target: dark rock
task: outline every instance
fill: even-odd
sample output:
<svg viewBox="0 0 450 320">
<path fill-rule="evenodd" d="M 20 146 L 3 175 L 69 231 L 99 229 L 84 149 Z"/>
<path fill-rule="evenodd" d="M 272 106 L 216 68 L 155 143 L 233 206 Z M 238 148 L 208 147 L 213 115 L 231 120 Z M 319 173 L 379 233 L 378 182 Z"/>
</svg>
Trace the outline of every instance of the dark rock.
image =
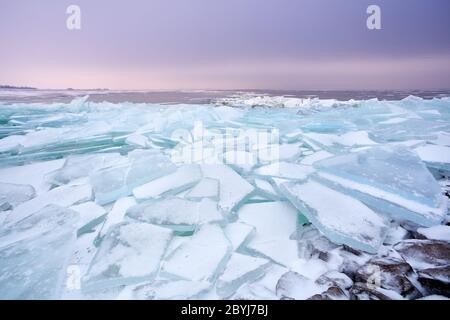
<svg viewBox="0 0 450 320">
<path fill-rule="evenodd" d="M 411 281 L 410 278 L 415 277 L 414 272 L 410 265 L 403 260 L 392 257 L 377 257 L 372 259 L 366 264 L 358 269 L 355 274 L 355 281 L 358 282 L 372 284 L 388 290 L 392 290 L 405 297 L 412 298 L 416 298 L 421 296 L 420 293 Z"/>
<path fill-rule="evenodd" d="M 350 292 L 350 299 L 353 300 L 392 300 L 391 298 L 364 283 L 355 283 L 351 289 Z"/>
<path fill-rule="evenodd" d="M 425 269 L 418 272 L 418 280 L 423 287 L 427 290 L 428 294 L 442 295 L 443 296 L 450 297 L 450 265 L 446 265 L 448 266 L 433 268 Z"/>
<path fill-rule="evenodd" d="M 337 286 L 332 287 L 320 294 L 317 294 L 309 298 L 308 300 L 347 300 L 349 299 L 349 295 L 344 290 Z"/>
<path fill-rule="evenodd" d="M 445 241 L 433 240 L 405 240 L 395 245 L 394 248 L 412 267 L 416 271 L 425 269 L 445 266 L 450 265 L 450 243 Z"/>
</svg>

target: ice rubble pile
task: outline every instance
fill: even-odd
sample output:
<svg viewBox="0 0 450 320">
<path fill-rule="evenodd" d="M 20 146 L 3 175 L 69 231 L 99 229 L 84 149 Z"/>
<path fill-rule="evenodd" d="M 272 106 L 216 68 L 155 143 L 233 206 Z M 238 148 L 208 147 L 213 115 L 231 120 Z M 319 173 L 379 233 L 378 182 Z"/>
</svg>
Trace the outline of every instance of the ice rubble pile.
<svg viewBox="0 0 450 320">
<path fill-rule="evenodd" d="M 412 97 L 399 101 L 339 101 L 277 97 L 245 97 L 227 99 L 216 105 L 172 105 L 90 103 L 84 97 L 69 104 L 3 104 L 0 110 L 0 299 L 43 299 L 57 298 L 179 299 L 189 298 L 280 299 L 416 298 L 429 294 L 448 295 L 450 255 L 450 232 L 446 190 L 450 173 L 450 98 L 428 100 Z M 206 129 L 215 133 L 215 138 L 202 141 L 203 149 L 221 143 L 236 146 L 243 142 L 226 130 L 277 130 L 277 159 L 269 159 L 264 152 L 254 152 L 247 145 L 237 153 L 225 150 L 184 163 L 172 153 L 181 145 L 193 151 L 199 141 L 189 139 L 185 132 L 191 133 L 199 120 Z M 365 285 L 373 265 L 381 270 L 382 281 L 378 289 Z"/>
</svg>

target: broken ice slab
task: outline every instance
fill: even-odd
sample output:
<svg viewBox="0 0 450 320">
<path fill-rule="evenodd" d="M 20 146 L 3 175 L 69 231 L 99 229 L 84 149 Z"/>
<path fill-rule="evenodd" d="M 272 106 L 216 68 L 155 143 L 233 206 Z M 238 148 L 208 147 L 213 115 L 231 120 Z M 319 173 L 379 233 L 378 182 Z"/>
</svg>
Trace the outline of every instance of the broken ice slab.
<svg viewBox="0 0 450 320">
<path fill-rule="evenodd" d="M 278 200 L 279 196 L 270 182 L 266 180 L 258 178 L 255 178 L 254 181 L 255 186 L 257 187 L 256 192 L 256 193 L 273 200 Z"/>
<path fill-rule="evenodd" d="M 56 232 L 61 228 L 69 227 L 75 230 L 77 229 L 79 222 L 79 214 L 74 211 L 55 205 L 48 205 L 27 217 L 19 221 L 9 225 L 2 226 L 0 229 L 0 247 L 3 247 L 11 244 L 11 243 L 39 236 L 47 233 Z"/>
<path fill-rule="evenodd" d="M 352 131 L 339 135 L 328 134 L 320 133 L 305 133 L 304 136 L 311 140 L 316 144 L 325 149 L 333 149 L 345 147 L 371 146 L 378 144 L 369 138 L 368 132 L 364 131 Z"/>
<path fill-rule="evenodd" d="M 10 210 L 22 203 L 31 199 L 35 196 L 35 190 L 32 186 L 28 185 L 24 185 L 5 183 L 0 182 L 0 211 Z"/>
<path fill-rule="evenodd" d="M 216 283 L 216 290 L 218 295 L 222 298 L 227 298 L 234 294 L 239 287 L 244 284 L 255 280 L 262 276 L 265 270 L 269 267 L 270 263 L 268 260 L 249 256 L 237 253 L 233 253 L 227 264 L 223 273 L 221 274 Z"/>
<path fill-rule="evenodd" d="M 145 148 L 143 149 L 150 147 L 152 144 L 146 136 L 139 134 L 132 134 L 127 137 L 125 141 L 128 144 L 136 147 Z"/>
<path fill-rule="evenodd" d="M 252 226 L 242 222 L 237 221 L 237 222 L 227 224 L 224 229 L 226 237 L 230 240 L 233 250 L 238 250 L 241 246 L 246 244 L 255 233 L 255 228 Z"/>
<path fill-rule="evenodd" d="M 68 262 L 75 239 L 75 231 L 77 227 L 77 212 L 54 206 L 49 206 L 14 225 L 9 229 L 2 229 L 0 241 L 0 299 L 59 299 Z"/>
<path fill-rule="evenodd" d="M 113 287 L 132 284 L 148 280 L 152 280 L 158 272 L 160 263 L 169 242 L 172 237 L 172 232 L 168 229 L 145 223 L 136 222 L 118 224 L 111 228 L 105 237 L 92 262 L 85 277 L 83 277 L 82 284 L 82 289 L 86 291 L 100 290 Z"/>
<path fill-rule="evenodd" d="M 92 184 L 95 195 L 96 202 L 101 205 L 110 203 L 122 197 L 130 196 L 133 189 L 139 186 L 176 170 L 175 166 L 167 156 L 163 155 L 160 151 L 154 150 L 136 150 L 129 153 L 129 163 L 119 165 L 99 170 L 90 175 L 90 180 Z"/>
<path fill-rule="evenodd" d="M 131 207 L 127 210 L 127 216 L 134 219 L 141 221 L 159 225 L 170 228 L 178 232 L 184 233 L 187 232 L 193 232 L 197 226 L 199 220 L 198 203 L 196 202 L 174 197 L 155 200 L 148 200 Z"/>
<path fill-rule="evenodd" d="M 440 187 L 419 157 L 415 153 L 404 147 L 400 146 L 388 147 L 384 146 L 369 149 L 354 153 L 337 156 L 316 163 L 316 168 L 319 169 L 318 176 L 323 182 L 362 201 L 379 212 L 387 213 L 398 219 L 411 221 L 424 226 L 429 226 L 440 224 L 446 213 L 446 200 L 442 194 Z"/>
<path fill-rule="evenodd" d="M 415 150 L 419 156 L 426 164 L 430 168 L 446 176 L 450 176 L 450 147 L 446 146 L 430 145 L 427 145 L 416 148 Z"/>
<path fill-rule="evenodd" d="M 202 226 L 192 237 L 192 239 L 183 243 L 165 260 L 161 269 L 161 276 L 176 280 L 207 281 L 213 282 L 223 270 L 231 254 L 231 246 L 229 241 L 224 234 L 223 230 L 218 225 L 210 224 Z"/>
<path fill-rule="evenodd" d="M 51 187 L 51 185 L 44 177 L 51 172 L 61 168 L 64 162 L 61 158 L 57 160 L 54 160 L 41 162 L 37 162 L 21 166 L 0 168 L 0 181 L 4 183 L 18 184 L 27 185 L 31 185 L 35 190 L 37 195 L 44 192 L 48 191 Z"/>
<path fill-rule="evenodd" d="M 186 199 L 193 200 L 199 200 L 203 198 L 208 198 L 214 200 L 219 200 L 219 181 L 216 179 L 204 178 L 194 186 L 185 196 Z"/>
<path fill-rule="evenodd" d="M 76 179 L 87 176 L 94 171 L 103 168 L 126 163 L 128 158 L 122 156 L 118 153 L 104 153 L 106 154 L 86 155 L 69 156 L 65 161 L 63 167 L 49 174 L 48 175 L 48 180 L 54 184 L 59 185 L 66 184 Z"/>
<path fill-rule="evenodd" d="M 106 210 L 102 207 L 92 201 L 88 201 L 78 205 L 72 206 L 69 208 L 79 213 L 80 216 L 79 227 L 77 234 L 78 237 L 86 233 L 92 232 L 95 227 L 103 222 L 106 216 Z"/>
<path fill-rule="evenodd" d="M 255 281 L 245 284 L 239 288 L 236 293 L 230 298 L 236 300 L 279 300 L 279 298 L 276 294 L 276 286 L 280 277 L 289 270 L 277 264 L 272 263 L 265 271 L 264 275 Z"/>
<path fill-rule="evenodd" d="M 182 198 L 171 197 L 162 199 L 148 200 L 135 205 L 127 210 L 127 216 L 133 219 L 158 225 L 172 229 L 179 235 L 183 235 L 190 234 L 201 224 L 217 222 L 219 223 L 223 221 L 223 217 L 217 207 L 217 203 L 209 199 L 204 199 L 199 202 L 187 200 Z"/>
<path fill-rule="evenodd" d="M 280 189 L 290 201 L 316 228 L 330 240 L 337 244 L 344 244 L 355 249 L 365 251 L 371 253 L 377 253 L 379 247 L 382 243 L 387 230 L 386 220 L 359 201 L 355 199 L 327 187 L 313 180 L 308 181 L 299 183 L 294 182 L 283 184 Z"/>
<path fill-rule="evenodd" d="M 198 165 L 186 165 L 180 167 L 174 172 L 168 175 L 157 178 L 145 184 L 133 189 L 133 194 L 138 200 L 154 198 L 158 198 L 164 195 L 169 194 L 173 195 L 188 189 L 202 179 L 202 173 Z"/>
<path fill-rule="evenodd" d="M 86 184 L 80 185 L 66 185 L 55 188 L 47 192 L 43 193 L 32 199 L 17 206 L 8 216 L 5 221 L 5 224 L 9 225 L 24 219 L 48 205 L 52 204 L 66 207 L 88 201 L 92 199 L 92 189 L 90 185 Z"/>
<path fill-rule="evenodd" d="M 179 280 L 175 281 L 165 280 L 160 280 L 151 283 L 138 286 L 133 290 L 132 297 L 133 299 L 142 300 L 177 300 L 198 299 L 210 289 L 211 283 L 207 281 L 193 281 Z"/>
<path fill-rule="evenodd" d="M 125 197 L 117 200 L 108 214 L 106 220 L 101 229 L 99 233 L 97 241 L 102 239 L 106 234 L 110 227 L 114 225 L 122 222 L 128 209 L 133 206 L 136 205 L 136 201 L 134 197 Z"/>
<path fill-rule="evenodd" d="M 255 234 L 245 245 L 241 247 L 240 251 L 244 253 L 255 254 L 265 257 L 285 266 L 288 266 L 298 259 L 297 250 L 297 242 L 289 238 L 292 233 L 296 231 L 297 217 L 298 212 L 289 202 L 267 202 L 259 203 L 247 204 L 241 207 L 238 213 L 240 221 L 255 227 Z"/>
<path fill-rule="evenodd" d="M 309 166 L 301 165 L 293 163 L 285 162 L 277 162 L 259 168 L 254 171 L 256 175 L 261 176 L 277 177 L 279 178 L 297 180 L 302 180 L 307 178 L 310 174 L 314 172 L 314 169 Z"/>
<path fill-rule="evenodd" d="M 304 157 L 300 162 L 301 164 L 306 165 L 312 165 L 317 162 L 321 160 L 323 160 L 329 158 L 333 156 L 334 155 L 324 150 L 322 150 L 315 153 Z"/>
<path fill-rule="evenodd" d="M 426 120 L 418 118 L 420 119 L 407 119 L 404 121 L 398 123 L 380 124 L 371 130 L 371 135 L 379 142 L 403 141 L 408 140 L 423 140 L 436 139 L 439 132 L 450 132 L 450 125 L 446 122 Z"/>
<path fill-rule="evenodd" d="M 206 164 L 201 166 L 204 177 L 211 178 L 219 180 L 219 207 L 224 211 L 229 213 L 233 210 L 237 209 L 238 205 L 254 190 L 254 187 L 232 169 L 226 165 L 219 164 L 213 165 Z"/>
<path fill-rule="evenodd" d="M 450 226 L 446 225 L 438 225 L 428 228 L 418 228 L 417 231 L 420 234 L 424 236 L 428 239 L 435 240 L 440 240 L 450 242 Z"/>
</svg>

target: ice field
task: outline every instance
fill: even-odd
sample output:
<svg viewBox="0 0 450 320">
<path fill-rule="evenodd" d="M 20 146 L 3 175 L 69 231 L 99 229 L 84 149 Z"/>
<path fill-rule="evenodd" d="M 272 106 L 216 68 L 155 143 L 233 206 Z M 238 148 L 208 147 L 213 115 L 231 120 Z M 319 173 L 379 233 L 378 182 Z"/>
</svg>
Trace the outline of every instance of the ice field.
<svg viewBox="0 0 450 320">
<path fill-rule="evenodd" d="M 450 297 L 450 233 L 448 203 L 450 184 L 450 97 L 424 99 L 412 96 L 397 101 L 308 99 L 279 96 L 236 95 L 205 104 L 110 103 L 89 101 L 88 96 L 74 99 L 69 103 L 0 103 L 0 299 L 410 299 Z"/>
</svg>

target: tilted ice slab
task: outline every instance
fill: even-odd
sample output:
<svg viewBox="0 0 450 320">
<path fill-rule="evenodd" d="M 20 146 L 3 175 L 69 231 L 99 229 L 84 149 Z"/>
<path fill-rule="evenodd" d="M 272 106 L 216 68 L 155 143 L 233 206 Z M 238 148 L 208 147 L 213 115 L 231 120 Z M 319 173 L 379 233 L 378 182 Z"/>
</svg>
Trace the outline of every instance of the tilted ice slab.
<svg viewBox="0 0 450 320">
<path fill-rule="evenodd" d="M 35 196 L 35 190 L 32 186 L 28 185 L 20 185 L 16 184 L 4 183 L 0 182 L 0 211 L 9 210 L 15 207 L 19 204 L 29 200 Z"/>
<path fill-rule="evenodd" d="M 206 164 L 202 165 L 202 169 L 204 177 L 211 178 L 219 180 L 219 206 L 223 211 L 230 212 L 237 207 L 239 203 L 253 191 L 254 187 L 232 169 L 226 165 L 219 164 L 213 165 Z"/>
<path fill-rule="evenodd" d="M 212 224 L 206 224 L 195 233 L 190 240 L 180 245 L 165 261 L 161 270 L 161 275 L 171 279 L 201 281 L 214 281 L 223 270 L 228 259 L 231 253 L 231 246 L 229 241 L 224 234 L 223 230 L 219 226 Z"/>
<path fill-rule="evenodd" d="M 133 195 L 140 200 L 144 199 L 157 198 L 167 194 L 175 194 L 188 189 L 200 181 L 202 177 L 202 173 L 198 165 L 186 165 L 180 167 L 174 172 L 168 175 L 153 180 L 143 185 L 133 189 Z"/>
<path fill-rule="evenodd" d="M 445 215 L 446 211 L 446 200 L 441 193 L 440 187 L 418 156 L 404 147 L 395 146 L 393 147 L 377 147 L 355 153 L 339 156 L 321 161 L 315 165 L 319 170 L 318 177 L 331 186 L 349 194 L 357 198 L 378 211 L 387 213 L 397 218 L 414 222 L 421 225 L 428 226 L 439 224 Z"/>
<path fill-rule="evenodd" d="M 117 153 L 107 153 L 105 154 L 89 155 L 69 156 L 65 161 L 63 167 L 51 173 L 48 178 L 53 183 L 59 185 L 66 184 L 76 179 L 87 176 L 91 173 L 102 168 L 109 167 L 116 165 L 127 163 L 127 158 Z"/>
<path fill-rule="evenodd" d="M 307 178 L 310 174 L 314 172 L 314 169 L 309 166 L 301 165 L 293 163 L 285 162 L 277 162 L 259 168 L 255 170 L 255 174 L 261 176 L 266 176 L 282 178 L 287 179 L 298 180 L 302 180 Z"/>
<path fill-rule="evenodd" d="M 450 147 L 446 146 L 430 145 L 426 145 L 416 148 L 415 150 L 421 159 L 426 163 L 429 168 L 435 169 L 439 172 L 443 173 L 448 176 L 450 175 Z"/>
<path fill-rule="evenodd" d="M 292 182 L 281 185 L 281 190 L 292 203 L 301 213 L 307 217 L 309 221 L 331 241 L 338 244 L 344 244 L 356 249 L 365 251 L 371 253 L 377 253 L 379 247 L 382 243 L 387 231 L 387 225 L 385 219 L 357 200 L 327 187 L 313 180 L 299 183 Z"/>
<path fill-rule="evenodd" d="M 198 200 L 204 198 L 209 198 L 214 200 L 218 200 L 219 198 L 219 182 L 217 179 L 205 178 L 196 184 L 185 196 L 187 199 L 194 200 Z"/>
<path fill-rule="evenodd" d="M 106 214 L 106 210 L 102 207 L 92 201 L 88 201 L 81 204 L 75 205 L 69 208 L 79 213 L 80 216 L 79 227 L 77 234 L 79 236 L 83 235 L 81 234 L 92 232 L 93 228 L 102 223 L 104 219 Z"/>
<path fill-rule="evenodd" d="M 68 261 L 75 241 L 78 216 L 74 211 L 55 206 L 48 206 L 8 228 L 3 228 L 0 232 L 0 299 L 59 299 Z"/>
<path fill-rule="evenodd" d="M 130 159 L 128 163 L 100 170 L 95 172 L 90 175 L 90 180 L 95 194 L 96 202 L 101 205 L 109 203 L 131 194 L 133 189 L 152 180 L 156 179 L 166 174 L 168 174 L 176 170 L 175 165 L 171 163 L 170 159 L 157 150 L 136 150 L 127 155 Z"/>
<path fill-rule="evenodd" d="M 217 294 L 222 298 L 227 298 L 234 294 L 239 287 L 245 283 L 254 281 L 260 277 L 269 266 L 270 262 L 265 259 L 249 256 L 237 253 L 233 253 L 222 275 L 217 279 L 216 288 Z"/>
<path fill-rule="evenodd" d="M 254 227 L 245 223 L 237 221 L 237 222 L 227 224 L 224 229 L 225 234 L 230 241 L 232 245 L 233 250 L 237 250 L 248 241 L 254 235 L 255 231 Z"/>
<path fill-rule="evenodd" d="M 81 185 L 66 185 L 55 188 L 17 206 L 8 216 L 5 223 L 9 225 L 22 220 L 48 205 L 52 204 L 64 207 L 68 207 L 72 205 L 88 201 L 92 199 L 92 190 L 91 185 L 83 184 Z"/>
<path fill-rule="evenodd" d="M 180 234 L 192 232 L 201 224 L 210 223 L 222 223 L 224 219 L 217 206 L 217 202 L 206 198 L 199 202 L 187 200 L 182 198 L 171 197 L 167 198 L 154 200 L 147 200 L 132 207 L 127 210 L 127 216 L 133 219 L 158 225 L 172 229 Z"/>
<path fill-rule="evenodd" d="M 110 227 L 114 225 L 122 222 L 128 209 L 133 206 L 136 205 L 136 201 L 134 197 L 125 197 L 117 200 L 108 214 L 106 220 L 101 229 L 97 238 L 101 239 L 105 236 Z"/>
<path fill-rule="evenodd" d="M 138 223 L 124 223 L 118 224 L 112 227 L 104 239 L 82 282 L 82 288 L 87 291 L 96 290 L 131 284 L 153 279 L 158 272 L 160 263 L 169 242 L 172 237 L 172 232 L 168 229 L 145 223 L 136 222 Z"/>
<path fill-rule="evenodd" d="M 255 231 L 254 236 L 245 244 L 245 248 L 241 246 L 241 251 L 246 253 L 255 254 L 268 258 L 282 265 L 288 266 L 298 259 L 297 250 L 297 242 L 289 238 L 292 233 L 296 230 L 297 222 L 297 211 L 289 202 L 267 202 L 261 203 L 247 204 L 241 207 L 238 213 L 240 221 L 255 227 Z"/>
</svg>

